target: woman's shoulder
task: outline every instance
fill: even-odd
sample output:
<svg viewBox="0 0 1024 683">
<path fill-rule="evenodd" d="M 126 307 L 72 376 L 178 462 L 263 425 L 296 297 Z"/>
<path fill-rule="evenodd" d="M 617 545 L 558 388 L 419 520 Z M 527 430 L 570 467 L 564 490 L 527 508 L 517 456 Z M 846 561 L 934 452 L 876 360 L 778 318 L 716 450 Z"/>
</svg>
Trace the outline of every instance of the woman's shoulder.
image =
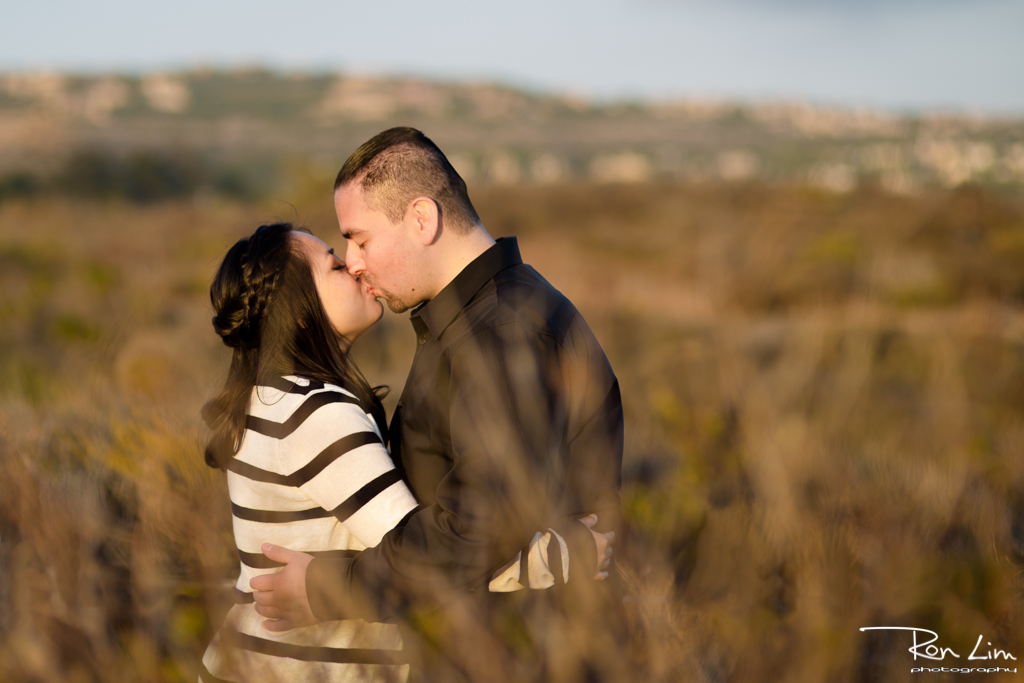
<svg viewBox="0 0 1024 683">
<path fill-rule="evenodd" d="M 299 375 L 284 375 L 269 379 L 265 384 L 256 388 L 277 392 L 284 395 L 306 396 L 317 393 L 329 392 L 345 394 L 353 399 L 357 398 L 354 392 L 340 385 L 322 381 Z"/>
<path fill-rule="evenodd" d="M 354 393 L 338 385 L 295 375 L 286 375 L 273 378 L 254 387 L 249 413 L 253 416 L 265 418 L 291 413 L 305 405 L 321 405 L 327 403 L 338 403 L 359 405 L 360 401 Z"/>
<path fill-rule="evenodd" d="M 292 472 L 327 453 L 337 450 L 339 443 L 348 444 L 355 439 L 361 444 L 384 443 L 379 427 L 354 393 L 338 385 L 296 376 L 285 376 L 273 382 L 259 397 L 255 396 L 246 423 L 246 434 L 255 436 L 254 442 L 273 444 L 277 471 Z"/>
<path fill-rule="evenodd" d="M 370 414 L 373 407 L 364 405 L 354 392 L 342 386 L 296 375 L 287 375 L 274 379 L 254 388 L 246 427 L 279 438 L 298 431 L 320 431 L 341 432 L 364 431 L 371 426 L 376 430 L 376 426 Z"/>
</svg>

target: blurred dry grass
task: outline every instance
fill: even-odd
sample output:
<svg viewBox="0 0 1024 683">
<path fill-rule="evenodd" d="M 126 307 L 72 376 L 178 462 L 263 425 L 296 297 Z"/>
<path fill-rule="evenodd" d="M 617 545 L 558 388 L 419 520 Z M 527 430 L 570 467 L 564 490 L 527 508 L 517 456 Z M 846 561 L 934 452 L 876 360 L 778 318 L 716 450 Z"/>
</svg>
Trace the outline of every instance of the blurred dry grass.
<svg viewBox="0 0 1024 683">
<path fill-rule="evenodd" d="M 524 256 L 577 304 L 606 348 L 622 384 L 627 416 L 625 515 L 633 531 L 618 543 L 635 634 L 629 664 L 637 681 L 900 681 L 910 679 L 909 638 L 859 633 L 861 626 L 898 625 L 933 629 L 965 659 L 978 634 L 1012 653 L 1024 655 L 1024 457 L 1024 200 L 970 188 L 906 198 L 870 189 L 837 196 L 798 186 L 654 185 L 479 188 L 473 197 L 493 234 L 518 234 Z M 199 407 L 224 375 L 227 354 L 208 330 L 207 282 L 226 247 L 262 221 L 296 217 L 285 204 L 167 203 L 142 207 L 114 202 L 29 201 L 0 204 L 0 572 L 0 680 L 194 681 L 197 661 L 223 609 L 221 590 L 236 569 L 224 479 L 202 463 Z M 401 388 L 413 345 L 405 317 L 389 316 L 357 345 L 369 379 Z M 294 192 L 302 223 L 338 246 L 328 198 L 318 187 Z"/>
</svg>

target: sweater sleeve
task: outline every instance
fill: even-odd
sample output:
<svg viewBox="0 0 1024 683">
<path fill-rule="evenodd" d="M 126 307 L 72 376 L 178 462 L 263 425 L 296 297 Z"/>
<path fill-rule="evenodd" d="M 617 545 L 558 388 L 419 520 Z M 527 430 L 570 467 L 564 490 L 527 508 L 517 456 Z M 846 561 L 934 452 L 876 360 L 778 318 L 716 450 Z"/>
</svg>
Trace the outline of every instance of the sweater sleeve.
<svg viewBox="0 0 1024 683">
<path fill-rule="evenodd" d="M 512 592 L 524 589 L 545 589 L 568 583 L 571 578 L 577 582 L 592 577 L 597 567 L 596 547 L 589 529 L 575 518 L 570 518 L 544 532 L 535 532 L 529 544 L 492 575 L 488 588 L 491 592 Z M 595 568 L 587 572 L 588 567 Z"/>
<path fill-rule="evenodd" d="M 375 547 L 384 535 L 393 528 L 417 506 L 416 500 L 401 477 L 381 439 L 376 422 L 356 404 L 342 403 L 318 411 L 309 417 L 304 428 L 322 433 L 334 433 L 336 439 L 305 466 L 307 476 L 299 488 L 315 503 L 335 516 L 364 547 Z M 304 457 L 300 452 L 291 457 Z"/>
</svg>

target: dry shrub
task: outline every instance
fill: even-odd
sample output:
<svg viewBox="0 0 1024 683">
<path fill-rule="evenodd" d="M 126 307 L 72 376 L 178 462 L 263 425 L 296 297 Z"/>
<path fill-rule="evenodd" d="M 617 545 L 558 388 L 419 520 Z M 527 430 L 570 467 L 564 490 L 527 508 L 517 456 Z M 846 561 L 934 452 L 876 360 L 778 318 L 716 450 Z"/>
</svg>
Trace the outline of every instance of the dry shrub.
<svg viewBox="0 0 1024 683">
<path fill-rule="evenodd" d="M 912 661 L 906 636 L 859 632 L 863 626 L 911 626 L 935 630 L 965 660 L 978 635 L 1017 655 L 1024 653 L 1021 567 L 1024 562 L 1024 337 L 1024 211 L 1020 198 L 993 196 L 975 188 L 900 198 L 869 190 L 839 197 L 797 187 L 687 185 L 579 186 L 482 188 L 473 193 L 486 224 L 497 234 L 518 233 L 524 257 L 575 301 L 602 341 L 622 384 L 628 424 L 623 507 L 629 531 L 617 544 L 632 638 L 604 679 L 649 681 L 908 680 Z M 210 333 L 205 284 L 230 242 L 284 212 L 276 206 L 183 203 L 155 205 L 23 202 L 0 205 L 0 482 L 0 680 L 194 680 L 198 659 L 222 613 L 222 589 L 235 570 L 224 479 L 203 465 L 198 409 L 223 375 L 227 356 Z M 357 345 L 360 362 L 370 380 L 401 387 L 413 345 L 407 321 L 390 315 Z M 340 247 L 335 228 L 318 208 L 313 230 Z M 568 624 L 556 632 L 568 643 L 578 636 Z"/>
</svg>

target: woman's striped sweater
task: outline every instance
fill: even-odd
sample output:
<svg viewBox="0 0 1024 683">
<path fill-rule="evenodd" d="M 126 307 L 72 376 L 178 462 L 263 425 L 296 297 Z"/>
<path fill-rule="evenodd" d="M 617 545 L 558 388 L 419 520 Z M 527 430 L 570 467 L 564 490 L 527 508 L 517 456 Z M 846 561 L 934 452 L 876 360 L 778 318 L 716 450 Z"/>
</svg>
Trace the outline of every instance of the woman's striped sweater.
<svg viewBox="0 0 1024 683">
<path fill-rule="evenodd" d="M 324 622 L 282 633 L 269 632 L 261 626 L 263 618 L 255 612 L 249 581 L 255 576 L 275 572 L 281 565 L 266 558 L 259 548 L 266 542 L 324 557 L 349 556 L 379 543 L 382 537 L 416 509 L 418 504 L 402 480 L 382 441 L 378 426 L 353 394 L 339 387 L 297 377 L 284 377 L 270 385 L 254 388 L 242 443 L 227 469 L 234 535 L 242 568 L 234 591 L 235 601 L 223 626 L 206 651 L 200 671 L 200 681 L 340 681 L 403 680 L 408 675 L 397 625 L 351 620 Z M 564 540 L 551 530 L 537 534 L 526 549 L 528 562 L 515 558 L 492 578 L 490 590 L 509 591 L 524 588 L 518 578 L 526 565 L 530 588 L 545 588 L 568 579 L 569 554 Z M 551 569 L 561 574 L 556 581 Z"/>
</svg>

